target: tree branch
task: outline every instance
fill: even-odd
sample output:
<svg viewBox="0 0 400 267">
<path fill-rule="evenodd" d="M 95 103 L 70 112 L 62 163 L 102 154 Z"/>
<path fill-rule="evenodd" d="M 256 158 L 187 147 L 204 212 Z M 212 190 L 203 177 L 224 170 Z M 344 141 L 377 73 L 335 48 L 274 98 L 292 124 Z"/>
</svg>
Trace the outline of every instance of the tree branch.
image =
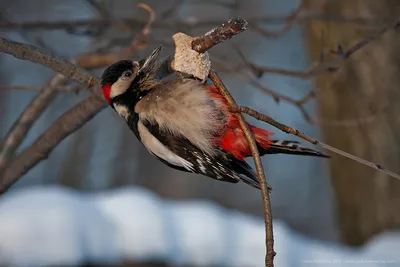
<svg viewBox="0 0 400 267">
<path fill-rule="evenodd" d="M 54 98 L 57 92 L 56 87 L 63 86 L 69 81 L 68 77 L 86 85 L 99 84 L 98 79 L 92 76 L 87 75 L 87 72 L 71 63 L 47 54 L 34 46 L 20 44 L 20 43 L 4 40 L 3 45 L 0 49 L 4 49 L 4 52 L 12 51 L 14 56 L 18 58 L 25 59 L 48 66 L 59 72 L 64 71 L 68 76 L 64 76 L 58 73 L 41 92 L 34 98 L 15 123 L 0 146 L 0 177 L 20 144 L 28 132 L 34 122 Z M 143 46 L 138 45 L 145 37 L 149 32 L 149 28 L 154 18 L 154 11 L 148 6 L 143 4 L 139 7 L 146 9 L 150 14 L 148 23 L 136 37 L 127 49 L 123 50 L 120 53 L 114 54 L 109 58 L 116 60 L 126 56 L 129 57 L 132 52 L 136 49 Z M 90 115 L 89 119 L 94 116 L 90 113 L 86 114 L 75 114 L 76 120 L 68 129 L 60 135 L 55 135 L 55 141 L 54 146 L 60 142 L 69 134 L 75 131 L 82 121 L 86 121 L 85 116 Z M 86 59 L 93 57 L 85 54 L 74 60 L 80 63 L 85 63 L 85 67 L 92 68 L 111 64 L 115 61 L 109 62 Z M 22 172 L 15 168 L 15 174 L 24 173 L 27 171 L 47 155 L 31 153 L 27 155 L 32 157 L 26 161 L 28 169 Z M 21 176 L 14 176 L 9 179 L 6 179 L 4 183 L 4 191 Z M 49 148 L 45 138 L 41 147 L 49 154 L 54 147 Z M 101 101 L 101 90 L 94 91 L 96 97 Z M 72 112 L 83 112 L 87 109 L 74 109 L 73 107 Z M 40 144 L 41 139 L 37 140 Z M 94 55 L 93 58 L 98 58 Z"/>
<path fill-rule="evenodd" d="M 302 114 L 305 120 L 310 123 L 314 122 L 314 121 L 310 114 L 306 110 L 305 106 L 310 100 L 314 98 L 315 94 L 314 90 L 311 90 L 300 99 L 295 99 L 289 96 L 284 95 L 277 92 L 263 85 L 256 79 L 252 77 L 249 73 L 242 71 L 236 69 L 223 62 L 214 62 L 214 65 L 218 65 L 221 68 L 231 73 L 235 73 L 237 77 L 258 89 L 267 95 L 268 95 L 274 99 L 276 103 L 280 103 L 282 101 L 289 103 L 297 107 Z"/>
<path fill-rule="evenodd" d="M 24 151 L 34 151 L 27 154 L 22 153 L 22 158 L 18 156 L 9 164 L 8 164 L 14 155 L 15 151 L 26 135 L 33 123 L 39 116 L 55 96 L 57 91 L 54 89 L 60 85 L 64 85 L 70 79 L 86 86 L 92 87 L 99 84 L 98 79 L 83 69 L 66 60 L 51 55 L 31 45 L 24 44 L 0 38 L 0 51 L 14 56 L 17 58 L 31 61 L 53 69 L 58 73 L 31 102 L 15 123 L 0 146 L 0 175 L 1 179 L 0 188 L 0 192 L 4 192 L 10 186 L 19 179 L 22 174 L 26 172 L 38 162 L 47 156 L 42 151 L 50 152 L 54 147 L 49 148 L 48 143 L 49 135 L 43 134 L 46 138 L 37 140 L 41 146 L 32 146 Z M 56 144 L 72 132 L 65 131 L 62 139 L 58 139 L 56 134 L 54 141 L 50 145 Z M 104 101 L 100 96 L 100 90 L 95 90 L 93 97 L 104 103 Z M 75 117 L 75 124 L 80 125 L 80 113 L 75 113 L 70 117 Z M 57 125 L 61 131 L 66 129 Z M 81 109 L 76 109 L 75 112 L 80 112 Z M 20 169 L 25 166 L 28 169 Z M 29 150 L 33 147 L 36 150 Z"/>
<path fill-rule="evenodd" d="M 27 30 L 31 31 L 36 30 L 62 30 L 79 27 L 106 27 L 115 25 L 115 20 L 111 18 L 92 18 L 90 19 L 60 20 L 56 21 L 35 21 L 13 22 L 0 22 L 0 29 L 4 31 Z M 299 13 L 297 17 L 297 23 L 313 20 L 328 21 L 374 26 L 389 23 L 394 19 L 392 18 L 378 18 L 347 16 L 339 14 L 329 14 L 307 13 L 303 14 Z M 206 27 L 216 25 L 222 22 L 221 20 L 216 20 L 198 21 L 195 25 L 190 22 L 179 20 L 168 22 L 162 20 L 158 20 L 153 24 L 153 28 L 164 29 L 175 29 L 177 25 L 181 25 L 183 27 Z M 252 25 L 259 23 L 271 23 L 269 24 L 285 23 L 288 19 L 288 14 L 282 14 L 280 15 L 269 15 L 249 18 L 247 21 Z M 120 21 L 127 25 L 138 27 L 142 27 L 147 23 L 144 20 L 128 18 L 121 18 Z"/>
<path fill-rule="evenodd" d="M 91 85 L 93 82 L 93 77 L 91 76 L 87 79 L 86 73 L 80 73 L 80 69 L 72 63 L 59 58 L 44 54 L 44 52 L 33 46 L 19 43 L 0 38 L 0 52 L 10 53 L 14 56 L 21 59 L 25 59 L 48 66 L 59 72 L 63 71 L 68 76 L 64 76 L 61 74 L 56 74 L 28 105 L 15 122 L 10 130 L 6 135 L 5 139 L 0 144 L 0 178 L 4 171 L 19 146 L 31 128 L 33 124 L 50 104 L 55 97 L 57 93 L 56 87 L 63 86 L 68 82 L 69 78 L 73 79 L 86 85 Z"/>
<path fill-rule="evenodd" d="M 246 122 L 241 114 L 238 114 L 237 117 L 239 122 L 248 142 L 254 159 L 261 191 L 264 210 L 264 216 L 266 231 L 266 250 L 265 265 L 269 267 L 273 265 L 273 261 L 275 254 L 273 246 L 274 241 L 273 236 L 273 231 L 271 207 L 267 185 L 262 164 L 254 137 L 251 133 Z M 220 25 L 207 33 L 202 37 L 194 38 L 191 44 L 191 48 L 199 53 L 203 53 L 217 44 L 233 37 L 247 29 L 247 22 L 240 18 L 236 18 Z M 220 92 L 231 106 L 238 106 L 215 71 L 211 70 L 208 75 Z M 163 62 L 156 76 L 167 75 L 172 72 L 171 64 L 173 57 L 169 55 Z"/>
<path fill-rule="evenodd" d="M 56 96 L 57 92 L 54 88 L 59 85 L 64 84 L 68 81 L 63 75 L 57 74 L 51 79 L 47 85 L 43 87 L 43 88 L 30 103 L 15 122 L 10 130 L 6 135 L 5 139 L 0 143 L 0 178 L 2 173 L 14 154 L 33 124 L 36 120 L 48 106 Z"/>
<path fill-rule="evenodd" d="M 87 87 L 92 88 L 94 93 L 79 104 L 66 112 L 49 127 L 32 145 L 14 158 L 4 171 L 0 185 L 0 193 L 4 192 L 23 175 L 39 162 L 47 157 L 50 152 L 67 136 L 77 130 L 98 113 L 106 104 L 100 96 L 101 92 L 98 87 L 98 79 L 83 69 L 65 60 L 48 54 L 33 46 L 7 40 L 0 37 L 0 52 L 7 53 L 21 59 L 28 60 L 51 68 L 60 74 L 56 76 L 66 80 L 71 79 Z M 245 113 L 264 121 L 283 131 L 300 137 L 307 141 L 376 169 L 398 179 L 400 176 L 386 169 L 379 165 L 359 158 L 311 138 L 295 130 L 249 108 L 238 106 L 227 90 L 216 72 L 211 71 L 209 77 L 231 105 L 233 111 Z M 273 259 L 275 255 L 274 248 L 271 208 L 262 165 L 254 139 L 247 126 L 242 114 L 236 114 L 251 149 L 257 171 L 257 176 L 260 183 L 264 209 L 264 217 L 266 225 L 266 266 L 273 266 Z M 240 19 L 234 19 L 213 30 L 192 42 L 192 48 L 198 52 L 203 53 L 215 45 L 236 35 L 246 29 L 247 22 Z M 399 27 L 399 22 L 386 27 L 373 36 L 362 41 L 344 53 L 339 46 L 337 59 L 327 64 L 322 64 L 305 73 L 265 69 L 252 65 L 260 74 L 269 71 L 289 75 L 296 75 L 306 77 L 328 70 L 336 70 L 340 62 L 347 58 L 355 52 L 390 29 Z M 115 24 L 115 20 L 108 16 L 106 18 L 74 21 L 45 22 L 0 23 L 0 28 L 37 29 L 56 29 L 86 26 L 109 26 Z M 283 16 L 254 18 L 252 23 L 258 23 L 282 20 L 287 24 L 280 33 L 285 32 L 296 23 L 302 20 L 313 18 L 310 14 L 300 14 L 300 8 L 290 16 Z M 298 101 L 280 95 L 264 87 L 264 90 L 277 100 L 282 99 L 300 106 L 313 96 L 311 92 Z M 157 74 L 160 79 L 172 73 L 170 63 L 174 56 L 169 56 L 163 63 Z M 43 110 L 45 103 L 52 99 L 56 86 L 53 86 L 52 90 L 44 90 L 42 95 L 37 96 L 41 98 L 39 110 Z M 28 108 L 21 116 L 21 122 L 29 121 L 17 135 L 17 141 L 29 127 L 31 115 Z M 160 21 L 152 23 L 153 27 L 168 28 L 174 29 L 177 22 L 167 23 Z M 3 151 L 7 157 L 12 156 L 18 142 L 5 140 L 5 142 L 12 150 Z M 132 51 L 127 49 L 125 54 L 121 52 L 117 57 L 113 56 L 106 59 L 104 64 L 110 64 L 117 58 L 123 56 L 130 56 Z M 143 21 L 121 19 L 122 24 L 152 25 Z M 215 25 L 215 21 L 206 21 L 195 24 L 196 26 Z M 135 40 L 131 43 L 134 47 L 141 43 Z M 0 154 L 0 168 L 5 165 Z M 182 23 L 190 27 L 194 25 L 189 23 Z M 261 89 L 260 84 L 252 83 Z M 143 31 L 142 37 L 146 35 Z"/>
<path fill-rule="evenodd" d="M 321 62 L 307 71 L 298 71 L 267 67 L 262 66 L 258 66 L 246 60 L 242 54 L 238 51 L 245 62 L 246 66 L 254 73 L 256 77 L 260 78 L 263 73 L 271 73 L 276 74 L 287 75 L 306 79 L 311 78 L 317 75 L 327 72 L 337 71 L 340 64 L 361 49 L 380 37 L 391 29 L 395 29 L 400 27 L 400 21 L 395 21 L 380 29 L 380 30 L 364 39 L 358 42 L 349 48 L 345 52 L 339 44 L 337 50 L 332 52 L 337 56 L 334 60 L 327 62 Z M 236 67 L 240 68 L 241 66 Z"/>
<path fill-rule="evenodd" d="M 196 37 L 192 42 L 192 49 L 199 53 L 203 53 L 207 51 L 216 45 L 228 39 L 232 38 L 238 34 L 246 30 L 248 25 L 247 21 L 244 20 L 240 17 L 233 19 L 226 22 L 206 33 L 202 36 Z M 174 59 L 174 55 L 169 55 L 161 62 L 156 74 L 156 78 L 162 78 L 166 77 L 174 72 L 173 67 L 172 69 L 171 64 Z"/>
<path fill-rule="evenodd" d="M 197 38 L 192 41 L 192 49 L 200 53 L 203 53 L 214 46 L 228 39 L 232 38 L 238 34 L 246 30 L 248 25 L 247 21 L 246 21 L 238 17 L 231 20 L 213 29 L 202 36 Z"/>
<path fill-rule="evenodd" d="M 38 91 L 42 90 L 44 86 L 38 86 L 32 85 L 28 86 L 18 85 L 14 86 L 0 85 L 0 91 L 12 90 L 27 91 Z M 81 86 L 71 85 L 72 86 L 58 86 L 54 87 L 54 90 L 56 90 L 60 92 L 71 92 L 76 93 L 82 90 Z"/>
<path fill-rule="evenodd" d="M 65 113 L 52 125 L 28 148 L 19 155 L 13 158 L 12 162 L 8 165 L 0 182 L 0 192 L 4 192 L 25 173 L 39 162 L 47 157 L 47 156 L 64 138 L 78 129 L 104 107 L 105 103 L 101 95 L 101 91 L 98 87 L 100 81 L 94 76 L 85 70 L 63 59 L 51 55 L 33 46 L 12 41 L 0 37 L 0 52 L 5 52 L 18 58 L 31 61 L 53 69 L 68 78 L 86 86 L 90 86 L 94 95 L 85 100 Z M 163 78 L 169 75 L 171 71 L 169 63 L 173 57 L 169 56 L 164 62 L 165 70 L 161 69 L 158 73 L 158 78 Z M 88 64 L 87 66 L 91 67 L 96 66 L 96 64 Z M 208 44 L 199 44 L 207 48 Z M 49 139 L 53 134 L 53 140 Z"/>
<path fill-rule="evenodd" d="M 240 106 L 235 106 L 237 107 L 232 107 L 232 111 L 237 112 L 245 113 L 261 121 L 265 122 L 286 133 L 294 135 L 307 141 L 315 145 L 318 145 L 327 150 L 343 156 L 358 162 L 362 164 L 384 173 L 396 179 L 400 180 L 400 175 L 393 172 L 380 165 L 366 160 L 336 148 L 317 140 L 310 137 L 304 134 L 298 130 L 294 129 L 275 120 L 268 116 L 258 112 L 248 107 Z"/>
<path fill-rule="evenodd" d="M 257 172 L 257 176 L 260 186 L 261 191 L 264 210 L 264 216 L 266 231 L 266 250 L 265 265 L 268 267 L 274 266 L 273 259 L 276 254 L 274 250 L 273 226 L 272 221 L 271 205 L 263 168 L 256 142 L 252 133 L 251 133 L 247 123 L 242 115 L 238 113 L 236 116 L 240 124 L 242 130 L 246 138 L 252 153 L 256 168 Z M 218 75 L 215 71 L 211 70 L 209 74 L 209 77 L 222 95 L 224 96 L 228 103 L 232 108 L 237 107 L 237 105 L 235 101 L 223 83 Z"/>
<path fill-rule="evenodd" d="M 9 54 L 19 59 L 26 60 L 39 64 L 52 69 L 56 72 L 62 74 L 67 78 L 73 80 L 90 88 L 96 84 L 95 79 L 92 75 L 83 69 L 72 63 L 64 59 L 49 54 L 34 46 L 13 41 L 0 37 L 0 52 Z"/>
<path fill-rule="evenodd" d="M 8 165 L 1 178 L 0 187 L 0 194 L 4 193 L 8 188 L 12 185 L 23 175 L 42 160 L 46 159 L 49 154 L 59 143 L 72 133 L 76 131 L 97 114 L 101 110 L 108 104 L 101 98 L 96 95 L 91 95 L 84 100 L 79 104 L 72 108 L 57 119 L 33 144 L 18 155 L 14 157 L 12 162 Z M 100 92 L 100 88 L 97 88 Z"/>
</svg>

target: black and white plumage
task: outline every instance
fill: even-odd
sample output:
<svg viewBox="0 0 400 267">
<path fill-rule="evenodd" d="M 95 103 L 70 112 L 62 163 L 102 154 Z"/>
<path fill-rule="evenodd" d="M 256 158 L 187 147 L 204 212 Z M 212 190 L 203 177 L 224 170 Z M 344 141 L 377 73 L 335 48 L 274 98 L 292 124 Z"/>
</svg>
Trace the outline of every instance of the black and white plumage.
<svg viewBox="0 0 400 267">
<path fill-rule="evenodd" d="M 127 123 L 136 136 L 151 154 L 172 168 L 183 171 L 201 174 L 222 181 L 234 183 L 242 181 L 256 188 L 260 188 L 254 171 L 245 161 L 226 150 L 222 145 L 223 134 L 229 127 L 229 121 L 232 117 L 225 103 L 218 97 L 213 97 L 201 81 L 190 79 L 167 81 L 160 81 L 154 78 L 156 67 L 156 60 L 161 47 L 157 47 L 150 56 L 138 62 L 126 60 L 120 61 L 108 67 L 103 73 L 101 80 L 104 96 L 111 106 Z M 303 148 L 294 142 L 282 141 L 271 141 L 269 150 L 259 146 L 260 154 L 287 153 L 320 156 L 325 156 L 320 153 L 309 149 Z M 238 147 L 242 146 L 241 142 L 235 142 Z M 239 141 L 243 141 L 245 137 L 238 137 Z M 256 129 L 261 133 L 262 129 Z M 258 137 L 263 140 L 267 138 Z"/>
<path fill-rule="evenodd" d="M 224 117 L 218 109 L 217 104 L 210 100 L 200 82 L 189 79 L 175 86 L 171 86 L 176 81 L 153 81 L 151 71 L 155 64 L 154 60 L 160 50 L 156 49 L 147 59 L 141 62 L 127 61 L 121 61 L 108 67 L 103 73 L 101 80 L 104 90 L 110 90 L 104 94 L 110 96 L 108 100 L 112 108 L 116 110 L 120 116 L 124 118 L 133 132 L 150 153 L 169 166 L 178 170 L 206 175 L 212 178 L 227 182 L 236 183 L 241 180 L 255 187 L 259 188 L 255 173 L 247 163 L 239 160 L 221 150 L 215 148 L 210 141 L 217 132 L 223 129 Z M 147 69 L 143 70 L 143 63 Z"/>
</svg>

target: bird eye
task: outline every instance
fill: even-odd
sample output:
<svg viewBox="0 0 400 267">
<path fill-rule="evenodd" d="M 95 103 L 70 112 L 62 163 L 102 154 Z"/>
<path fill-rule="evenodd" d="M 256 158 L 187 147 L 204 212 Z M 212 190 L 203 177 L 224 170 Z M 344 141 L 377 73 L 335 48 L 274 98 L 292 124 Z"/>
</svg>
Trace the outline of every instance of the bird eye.
<svg viewBox="0 0 400 267">
<path fill-rule="evenodd" d="M 131 77 L 133 73 L 131 72 L 133 71 L 127 71 L 122 75 L 126 77 Z"/>
</svg>

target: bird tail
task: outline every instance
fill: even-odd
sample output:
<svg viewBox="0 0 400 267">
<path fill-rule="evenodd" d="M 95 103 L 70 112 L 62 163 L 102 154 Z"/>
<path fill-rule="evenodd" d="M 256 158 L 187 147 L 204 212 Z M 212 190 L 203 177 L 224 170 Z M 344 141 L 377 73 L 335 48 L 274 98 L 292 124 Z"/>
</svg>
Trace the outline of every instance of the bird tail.
<svg viewBox="0 0 400 267">
<path fill-rule="evenodd" d="M 315 150 L 301 146 L 298 142 L 294 141 L 282 140 L 271 140 L 271 142 L 268 147 L 265 148 L 265 146 L 258 145 L 258 149 L 261 156 L 263 155 L 270 154 L 288 154 L 299 155 L 312 156 L 329 158 L 329 156 Z"/>
<path fill-rule="evenodd" d="M 231 164 L 232 169 L 239 173 L 240 173 L 240 180 L 250 186 L 257 189 L 260 189 L 260 184 L 257 177 L 257 174 L 246 161 L 239 160 L 235 158 L 234 157 L 231 161 L 232 166 Z M 267 189 L 271 191 L 272 187 L 267 183 L 266 182 Z"/>
<path fill-rule="evenodd" d="M 251 131 L 255 137 L 260 155 L 261 156 L 268 154 L 285 154 L 300 155 L 322 157 L 329 158 L 329 156 L 315 150 L 302 146 L 299 142 L 295 141 L 281 140 L 271 140 L 270 137 L 273 133 L 269 131 L 253 126 L 249 126 Z"/>
</svg>

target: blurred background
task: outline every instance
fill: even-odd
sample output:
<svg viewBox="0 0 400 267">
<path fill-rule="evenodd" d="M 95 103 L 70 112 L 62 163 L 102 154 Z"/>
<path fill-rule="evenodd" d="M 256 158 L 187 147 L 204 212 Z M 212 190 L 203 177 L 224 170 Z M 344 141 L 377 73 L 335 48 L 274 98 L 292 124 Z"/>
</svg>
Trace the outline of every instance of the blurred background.
<svg viewBox="0 0 400 267">
<path fill-rule="evenodd" d="M 245 0 L 178 0 L 150 1 L 118 0 L 79 0 L 65 1 L 51 0 L 15 1 L 1 0 L 0 33 L 2 37 L 36 46 L 74 61 L 97 75 L 111 62 L 123 55 L 138 59 L 144 57 L 159 44 L 163 44 L 163 57 L 173 53 L 174 47 L 171 36 L 178 31 L 198 37 L 228 19 L 239 15 L 250 22 L 249 30 L 209 51 L 213 65 L 239 103 L 251 107 L 311 136 L 343 150 L 382 165 L 400 174 L 400 129 L 398 121 L 400 92 L 397 88 L 400 58 L 398 54 L 399 32 L 390 31 L 349 58 L 335 71 L 324 69 L 315 75 L 307 71 L 340 57 L 340 46 L 345 50 L 399 18 L 400 2 L 395 0 Z M 203 176 L 179 172 L 164 165 L 149 154 L 113 110 L 106 108 L 81 128 L 61 142 L 46 159 L 30 170 L 0 198 L 0 258 L 6 266 L 59 266 L 100 264 L 145 266 L 263 266 L 264 233 L 260 193 L 244 184 L 232 184 L 214 181 Z M 274 189 L 271 195 L 277 256 L 276 266 L 315 266 L 361 264 L 371 266 L 400 266 L 400 237 L 396 231 L 400 223 L 400 182 L 353 161 L 334 155 L 328 160 L 318 158 L 274 155 L 264 157 L 263 161 L 267 179 Z M 24 109 L 54 75 L 53 70 L 3 54 L 0 58 L 0 136 L 4 137 Z M 60 89 L 28 133 L 17 152 L 27 149 L 58 117 L 88 96 L 90 92 L 84 90 L 78 94 Z M 302 141 L 249 118 L 253 124 L 275 131 L 275 138 Z M 213 248 L 219 244 L 233 244 L 236 248 Z M 150 13 L 154 15 L 154 21 L 146 28 Z M 224 226 L 223 221 L 233 221 L 234 226 Z M 165 250 L 161 254 L 159 241 Z"/>
</svg>

